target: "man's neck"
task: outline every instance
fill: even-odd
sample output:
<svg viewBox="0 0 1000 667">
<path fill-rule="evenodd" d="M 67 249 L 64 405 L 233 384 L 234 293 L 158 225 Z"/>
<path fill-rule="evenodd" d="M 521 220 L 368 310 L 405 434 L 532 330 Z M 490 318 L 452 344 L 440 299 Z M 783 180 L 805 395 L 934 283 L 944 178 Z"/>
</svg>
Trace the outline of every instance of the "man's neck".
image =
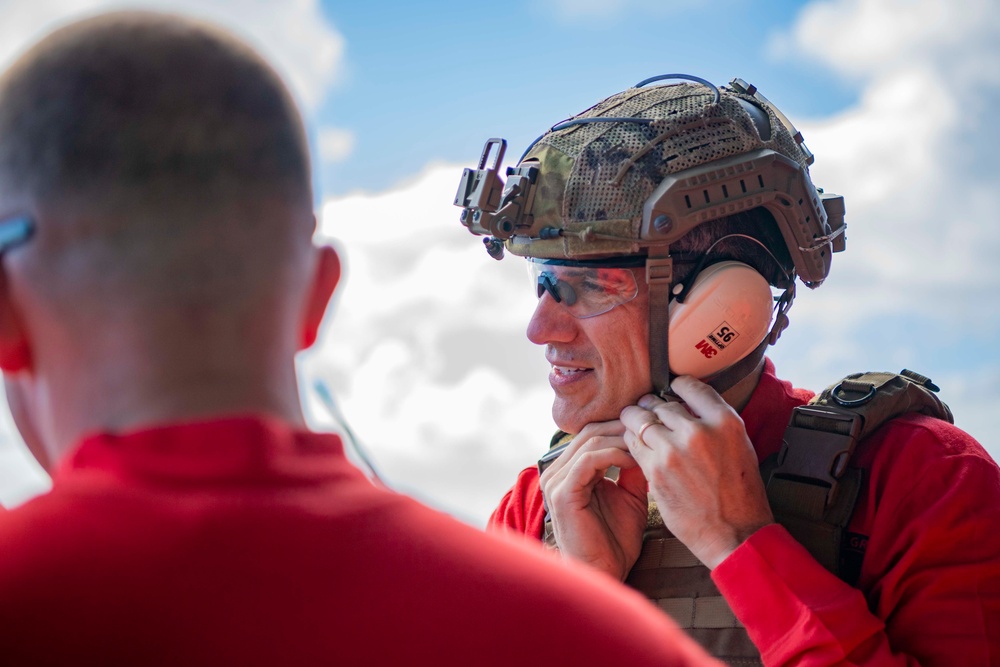
<svg viewBox="0 0 1000 667">
<path fill-rule="evenodd" d="M 746 376 L 721 394 L 722 398 L 739 414 L 745 408 L 758 384 L 764 369 L 765 362 L 763 356 L 753 370 Z"/>
<path fill-rule="evenodd" d="M 280 372 L 267 373 L 265 368 L 247 363 L 238 369 L 198 368 L 186 372 L 181 368 L 158 364 L 148 364 L 129 373 L 104 372 L 89 376 L 60 374 L 60 385 L 50 386 L 40 383 L 38 389 L 42 394 L 38 419 L 47 421 L 50 426 L 46 444 L 54 464 L 85 436 L 99 432 L 125 432 L 146 426 L 205 420 L 224 415 L 249 414 L 268 415 L 298 427 L 305 427 L 298 394 L 294 366 L 290 361 Z M 67 382 L 67 377 L 86 378 L 82 383 Z"/>
</svg>

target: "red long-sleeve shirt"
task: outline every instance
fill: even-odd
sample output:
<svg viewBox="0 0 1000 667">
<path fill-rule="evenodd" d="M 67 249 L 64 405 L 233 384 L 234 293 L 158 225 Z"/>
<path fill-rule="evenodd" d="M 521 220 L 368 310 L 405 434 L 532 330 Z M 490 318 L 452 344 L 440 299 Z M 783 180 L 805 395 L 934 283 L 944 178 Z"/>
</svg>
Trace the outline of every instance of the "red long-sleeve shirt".
<svg viewBox="0 0 1000 667">
<path fill-rule="evenodd" d="M 966 666 L 1000 665 L 1000 469 L 973 438 L 950 424 L 924 416 L 905 416 L 883 426 L 858 446 L 853 464 L 868 471 L 848 530 L 855 551 L 863 557 L 857 589 L 829 573 L 778 524 L 758 531 L 712 572 L 712 578 L 760 650 L 765 665 Z M 778 451 L 792 409 L 808 401 L 812 394 L 777 379 L 769 360 L 757 389 L 741 415 L 760 461 Z M 510 529 L 540 538 L 545 515 L 535 467 L 525 469 L 488 522 L 491 529 Z"/>
<path fill-rule="evenodd" d="M 562 565 L 522 542 L 484 534 L 398 494 L 374 487 L 345 459 L 338 436 L 301 432 L 273 419 L 248 417 L 146 429 L 124 435 L 98 435 L 83 442 L 55 473 L 52 491 L 0 516 L 0 662 L 4 665 L 504 665 L 607 665 L 626 659 L 641 664 L 700 666 L 717 665 L 643 599 L 604 577 L 577 570 L 564 577 Z"/>
</svg>

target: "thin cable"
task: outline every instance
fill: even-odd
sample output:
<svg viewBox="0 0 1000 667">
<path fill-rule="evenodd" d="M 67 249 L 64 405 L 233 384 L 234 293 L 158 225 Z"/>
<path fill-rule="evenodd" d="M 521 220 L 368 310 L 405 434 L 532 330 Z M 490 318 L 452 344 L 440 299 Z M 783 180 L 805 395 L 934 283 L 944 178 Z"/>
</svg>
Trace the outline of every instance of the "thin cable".
<svg viewBox="0 0 1000 667">
<path fill-rule="evenodd" d="M 328 387 L 320 378 L 313 382 L 313 387 L 322 404 L 330 414 L 341 426 L 351 447 L 366 469 L 366 476 L 382 485 L 387 487 L 377 469 L 351 428 L 346 419 L 338 407 Z"/>
<path fill-rule="evenodd" d="M 562 130 L 573 126 L 594 123 L 621 122 L 628 122 L 646 125 L 653 123 L 654 119 L 626 117 L 585 117 L 566 120 L 552 126 L 548 131 L 531 142 L 522 154 L 518 162 L 519 165 L 531 149 L 545 136 L 552 132 Z"/>
<path fill-rule="evenodd" d="M 653 122 L 653 119 L 638 118 L 630 117 L 584 117 L 563 121 L 553 126 L 550 131 L 558 131 L 572 126 L 584 124 L 607 122 L 630 122 L 640 124 L 649 124 Z"/>
<path fill-rule="evenodd" d="M 697 76 L 679 73 L 671 73 L 648 78 L 636 84 L 634 88 L 642 87 L 650 83 L 662 80 L 675 79 L 687 80 L 699 83 L 711 89 L 714 94 L 714 104 L 718 104 L 721 99 L 721 94 L 717 86 L 705 79 Z"/>
<path fill-rule="evenodd" d="M 687 277 L 686 284 L 681 284 L 681 290 L 675 294 L 675 299 L 682 304 L 691 290 L 698 275 L 703 269 L 708 259 L 711 252 L 718 244 L 727 239 L 734 238 L 738 238 L 750 241 L 759 245 L 773 261 L 784 276 L 786 281 L 791 280 L 794 284 L 794 279 L 772 252 L 763 242 L 756 238 L 743 233 L 731 233 L 723 236 L 717 239 L 705 250 L 693 271 Z"/>
</svg>

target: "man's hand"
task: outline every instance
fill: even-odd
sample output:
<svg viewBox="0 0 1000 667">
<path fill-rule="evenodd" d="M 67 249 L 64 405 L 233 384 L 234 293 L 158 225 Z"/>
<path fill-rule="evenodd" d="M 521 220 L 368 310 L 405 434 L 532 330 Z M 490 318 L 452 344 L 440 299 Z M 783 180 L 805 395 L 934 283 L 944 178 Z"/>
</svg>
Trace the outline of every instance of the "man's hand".
<svg viewBox="0 0 1000 667">
<path fill-rule="evenodd" d="M 541 489 L 552 520 L 556 542 L 561 553 L 586 563 L 623 581 L 640 553 L 647 516 L 647 484 L 623 439 L 625 428 L 619 420 L 609 422 L 588 424 L 573 440 L 562 454 L 545 470 L 540 479 Z M 617 482 L 604 477 L 606 472 L 612 465 L 621 469 Z"/>
<path fill-rule="evenodd" d="M 652 395 L 642 396 L 637 406 L 625 407 L 620 416 L 627 429 L 625 439 L 631 453 L 645 475 L 666 527 L 712 570 L 759 528 L 774 522 L 759 473 L 756 455 L 739 416 L 711 387 L 689 376 L 676 378 L 670 387 L 686 403 L 668 403 Z"/>
</svg>

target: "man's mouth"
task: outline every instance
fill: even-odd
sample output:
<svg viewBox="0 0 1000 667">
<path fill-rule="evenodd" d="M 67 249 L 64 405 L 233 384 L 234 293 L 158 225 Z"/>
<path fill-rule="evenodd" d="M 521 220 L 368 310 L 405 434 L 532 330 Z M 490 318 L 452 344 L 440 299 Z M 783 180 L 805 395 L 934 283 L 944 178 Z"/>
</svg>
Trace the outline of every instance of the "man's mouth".
<svg viewBox="0 0 1000 667">
<path fill-rule="evenodd" d="M 556 365 L 552 365 L 552 372 L 557 375 L 562 375 L 569 376 L 592 370 L 588 368 L 564 366 Z"/>
<path fill-rule="evenodd" d="M 554 389 L 567 388 L 591 376 L 594 368 L 575 366 L 571 366 L 556 364 L 551 364 L 551 371 L 549 377 L 549 383 Z"/>
</svg>

